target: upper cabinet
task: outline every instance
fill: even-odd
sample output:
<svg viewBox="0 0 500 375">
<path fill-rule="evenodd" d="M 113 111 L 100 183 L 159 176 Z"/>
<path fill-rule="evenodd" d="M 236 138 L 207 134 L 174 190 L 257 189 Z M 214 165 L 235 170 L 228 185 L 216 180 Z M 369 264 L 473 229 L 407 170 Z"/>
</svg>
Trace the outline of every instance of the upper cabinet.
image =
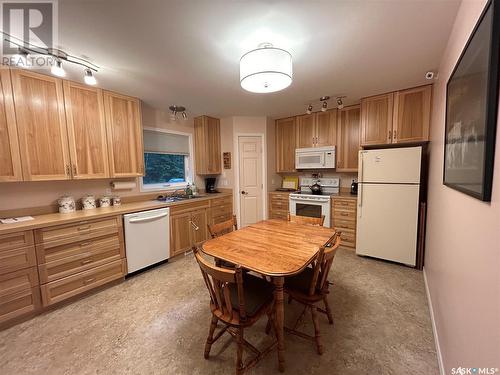
<svg viewBox="0 0 500 375">
<path fill-rule="evenodd" d="M 276 160 L 276 173 L 293 172 L 295 171 L 295 150 L 297 146 L 297 127 L 296 116 L 287 118 L 276 120 L 275 125 L 275 138 Z"/>
<path fill-rule="evenodd" d="M 389 93 L 372 97 L 361 99 L 361 145 L 373 145 L 391 143 L 392 136 L 393 108 L 393 93 Z"/>
<path fill-rule="evenodd" d="M 140 102 L 138 99 L 107 91 L 104 91 L 104 104 L 106 119 L 106 125 L 110 171 L 111 177 L 135 177 L 144 175 L 144 166 L 143 145 Z"/>
<path fill-rule="evenodd" d="M 297 116 L 297 148 L 304 148 L 328 146 L 335 145 L 336 143 L 336 110 L 328 110 L 330 111 L 313 113 L 308 115 Z"/>
<path fill-rule="evenodd" d="M 430 118 L 431 105 L 432 85 L 424 86 L 396 92 L 394 98 L 394 116 L 393 139 L 393 143 L 400 143 L 426 141 L 429 139 Z"/>
<path fill-rule="evenodd" d="M 62 80 L 57 78 L 14 68 L 11 72 L 20 146 L 23 175 L 25 181 L 36 180 L 63 180 L 71 178 L 71 173 L 63 95 Z"/>
<path fill-rule="evenodd" d="M 220 174 L 222 169 L 221 156 L 220 125 L 220 120 L 218 119 L 207 116 L 201 116 L 194 119 L 195 157 L 196 173 L 200 175 L 205 175 Z"/>
<path fill-rule="evenodd" d="M 358 169 L 358 151 L 360 147 L 360 105 L 345 107 L 341 110 L 338 111 L 337 130 L 337 166 L 336 170 L 339 172 L 356 172 Z"/>
<path fill-rule="evenodd" d="M 432 85 L 428 85 L 362 99 L 361 104 L 361 145 L 365 146 L 398 143 L 415 143 L 428 141 L 429 137 L 430 113 L 431 107 Z"/>
<path fill-rule="evenodd" d="M 0 182 L 5 181 L 22 181 L 22 173 L 20 157 L 16 119 L 12 94 L 10 74 L 9 70 L 1 68 L 0 73 Z"/>
<path fill-rule="evenodd" d="M 68 134 L 69 147 L 72 164 L 72 178 L 77 179 L 104 178 L 109 177 L 109 167 L 103 96 L 101 89 L 84 85 L 65 80 L 63 84 Z"/>
</svg>

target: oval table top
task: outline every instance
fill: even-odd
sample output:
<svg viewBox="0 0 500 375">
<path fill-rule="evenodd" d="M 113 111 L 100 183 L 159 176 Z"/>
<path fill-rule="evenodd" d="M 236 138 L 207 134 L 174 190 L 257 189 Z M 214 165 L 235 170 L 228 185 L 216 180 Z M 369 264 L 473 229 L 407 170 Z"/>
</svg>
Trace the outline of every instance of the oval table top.
<svg viewBox="0 0 500 375">
<path fill-rule="evenodd" d="M 267 276 L 288 276 L 299 273 L 313 261 L 320 248 L 336 231 L 332 228 L 299 224 L 277 219 L 272 219 L 259 222 L 202 243 L 202 251 L 210 256 L 240 265 L 244 268 Z"/>
</svg>

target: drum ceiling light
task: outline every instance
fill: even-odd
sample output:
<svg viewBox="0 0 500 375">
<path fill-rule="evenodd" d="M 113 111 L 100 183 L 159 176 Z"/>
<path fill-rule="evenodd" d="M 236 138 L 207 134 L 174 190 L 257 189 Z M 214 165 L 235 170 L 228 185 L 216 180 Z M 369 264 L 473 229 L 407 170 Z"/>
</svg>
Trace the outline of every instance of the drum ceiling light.
<svg viewBox="0 0 500 375">
<path fill-rule="evenodd" d="M 275 47 L 271 44 L 265 43 L 260 45 L 257 49 L 250 51 L 243 55 L 240 60 L 240 83 L 242 88 L 250 92 L 259 93 L 268 93 L 280 91 L 288 87 L 292 81 L 292 56 L 288 51 Z"/>
</svg>

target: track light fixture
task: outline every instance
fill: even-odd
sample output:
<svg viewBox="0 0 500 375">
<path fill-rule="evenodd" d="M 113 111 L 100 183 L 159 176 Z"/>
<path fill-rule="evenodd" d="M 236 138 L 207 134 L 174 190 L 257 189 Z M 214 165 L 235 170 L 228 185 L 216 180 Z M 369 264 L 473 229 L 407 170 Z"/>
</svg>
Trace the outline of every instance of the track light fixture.
<svg viewBox="0 0 500 375">
<path fill-rule="evenodd" d="M 328 107 L 328 103 L 326 102 L 331 98 L 328 96 L 324 96 L 320 98 L 320 101 L 324 102 L 322 104 L 321 111 L 323 112 L 327 111 Z"/>
<path fill-rule="evenodd" d="M 307 106 L 306 114 L 311 114 L 313 109 L 313 108 L 312 104 L 309 104 L 308 108 Z"/>
<path fill-rule="evenodd" d="M 54 66 L 53 64 L 51 68 L 51 73 L 59 77 L 63 77 L 67 74 L 66 73 L 62 65 L 62 61 L 60 59 L 56 59 Z"/>
<path fill-rule="evenodd" d="M 183 119 L 186 120 L 187 120 L 188 117 L 186 112 L 186 108 L 183 106 L 171 105 L 170 107 L 169 105 L 170 112 L 171 110 L 170 118 L 172 121 L 176 121 L 177 119 L 177 114 L 180 113 L 181 113 Z"/>
<path fill-rule="evenodd" d="M 96 85 L 97 82 L 95 78 L 91 69 L 88 68 L 84 70 L 84 80 L 86 84 L 91 85 Z"/>
<path fill-rule="evenodd" d="M 337 100 L 337 108 L 340 110 L 344 108 L 343 100 L 341 100 L 347 96 L 338 96 L 336 102 Z"/>
</svg>

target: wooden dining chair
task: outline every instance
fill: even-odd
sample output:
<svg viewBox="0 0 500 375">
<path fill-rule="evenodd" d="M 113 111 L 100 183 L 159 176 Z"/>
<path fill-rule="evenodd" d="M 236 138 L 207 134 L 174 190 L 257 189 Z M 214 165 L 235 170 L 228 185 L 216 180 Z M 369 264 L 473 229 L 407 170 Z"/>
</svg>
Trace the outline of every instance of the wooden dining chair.
<svg viewBox="0 0 500 375">
<path fill-rule="evenodd" d="M 274 302 L 273 298 L 274 286 L 263 279 L 242 273 L 241 267 L 237 266 L 233 269 L 228 269 L 215 266 L 203 258 L 197 248 L 193 248 L 194 253 L 210 296 L 210 306 L 212 317 L 208 336 L 205 346 L 204 357 L 208 359 L 212 345 L 226 332 L 236 339 L 237 347 L 236 372 L 237 375 L 254 366 L 262 357 L 270 352 L 277 344 L 277 340 L 261 351 L 244 339 L 244 329 L 249 327 L 258 321 L 260 317 L 266 314 L 276 334 L 276 324 L 274 316 Z M 243 349 L 253 352 L 254 356 L 244 364 L 243 358 Z M 224 326 L 214 335 L 219 320 Z"/>
<path fill-rule="evenodd" d="M 285 327 L 286 331 L 304 338 L 315 341 L 318 354 L 322 355 L 323 351 L 317 311 L 321 312 L 327 315 L 329 323 L 333 325 L 333 319 L 330 307 L 327 300 L 328 291 L 329 286 L 328 277 L 336 252 L 341 242 L 341 232 L 336 232 L 320 249 L 312 268 L 307 268 L 299 274 L 291 277 L 285 278 L 284 290 L 289 296 L 289 301 L 295 300 L 304 305 L 304 309 L 300 315 L 292 328 Z M 302 321 L 307 310 L 310 310 L 314 327 L 314 336 L 311 336 L 297 330 Z M 324 309 L 317 306 L 319 302 L 324 302 Z"/>
<path fill-rule="evenodd" d="M 215 238 L 238 229 L 237 220 L 235 215 L 233 215 L 232 218 L 223 222 L 208 225 L 208 230 L 210 234 L 211 238 Z"/>
<path fill-rule="evenodd" d="M 299 224 L 305 224 L 310 225 L 323 226 L 325 218 L 324 214 L 320 218 L 314 217 L 300 216 L 296 215 L 292 215 L 288 212 L 288 220 L 289 222 L 293 222 Z"/>
</svg>

